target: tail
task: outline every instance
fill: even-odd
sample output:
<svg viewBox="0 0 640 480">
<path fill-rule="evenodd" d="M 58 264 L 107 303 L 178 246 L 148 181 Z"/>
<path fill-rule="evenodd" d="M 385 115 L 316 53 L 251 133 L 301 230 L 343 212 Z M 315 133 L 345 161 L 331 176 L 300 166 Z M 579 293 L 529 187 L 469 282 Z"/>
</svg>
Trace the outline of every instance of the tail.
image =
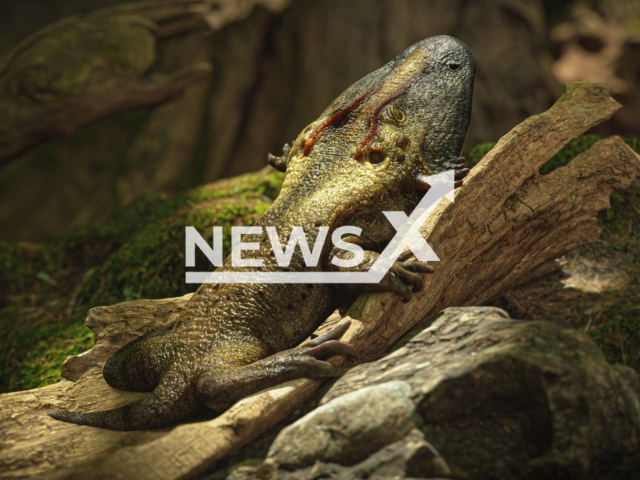
<svg viewBox="0 0 640 480">
<path fill-rule="evenodd" d="M 156 429 L 171 426 L 187 418 L 202 409 L 203 405 L 195 396 L 195 389 L 189 387 L 182 382 L 171 384 L 171 379 L 176 380 L 179 375 L 167 375 L 154 391 L 129 404 L 110 410 L 94 412 L 77 412 L 55 411 L 48 413 L 52 418 L 66 422 L 114 430 L 141 430 Z"/>
</svg>

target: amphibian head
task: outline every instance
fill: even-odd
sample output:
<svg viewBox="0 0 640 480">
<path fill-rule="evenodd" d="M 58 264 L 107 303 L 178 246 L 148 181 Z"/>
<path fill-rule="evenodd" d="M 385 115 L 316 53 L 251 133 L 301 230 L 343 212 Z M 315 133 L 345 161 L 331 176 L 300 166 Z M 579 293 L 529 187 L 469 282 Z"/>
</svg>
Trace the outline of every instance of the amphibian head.
<svg viewBox="0 0 640 480">
<path fill-rule="evenodd" d="M 358 81 L 339 96 L 318 119 L 302 131 L 293 144 L 280 158 L 270 158 L 273 165 L 287 172 L 283 189 L 285 197 L 292 191 L 309 196 L 320 195 L 324 198 L 349 203 L 366 202 L 420 186 L 420 177 L 455 168 L 454 159 L 460 154 L 470 121 L 475 65 L 473 53 L 460 41 L 450 36 L 437 36 L 420 41 L 410 47 L 389 63 Z"/>
</svg>

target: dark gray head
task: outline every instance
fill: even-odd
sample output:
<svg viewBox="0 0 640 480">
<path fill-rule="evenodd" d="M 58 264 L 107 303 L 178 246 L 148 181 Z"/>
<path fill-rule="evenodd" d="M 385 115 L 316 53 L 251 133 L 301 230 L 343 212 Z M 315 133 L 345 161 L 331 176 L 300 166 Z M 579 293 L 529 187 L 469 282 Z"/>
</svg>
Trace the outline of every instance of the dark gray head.
<svg viewBox="0 0 640 480">
<path fill-rule="evenodd" d="M 410 54 L 417 49 L 426 59 L 428 66 L 416 75 L 406 94 L 398 98 L 394 105 L 406 111 L 407 117 L 416 119 L 407 126 L 416 138 L 421 134 L 422 157 L 426 166 L 437 172 L 442 170 L 439 165 L 453 156 L 460 155 L 471 119 L 472 98 L 475 72 L 475 59 L 473 54 L 465 44 L 451 36 L 438 36 L 418 42 L 404 53 Z"/>
<path fill-rule="evenodd" d="M 390 187 L 394 183 L 406 184 L 425 174 L 437 173 L 452 168 L 451 159 L 458 156 L 461 152 L 470 120 L 475 68 L 475 57 L 466 45 L 453 37 L 438 36 L 423 40 L 411 46 L 389 63 L 352 85 L 331 104 L 316 121 L 309 125 L 298 137 L 283 159 L 287 169 L 285 186 L 308 191 L 322 189 L 327 191 L 330 177 L 344 179 L 345 185 L 351 177 L 351 185 L 358 185 L 369 192 Z"/>
</svg>

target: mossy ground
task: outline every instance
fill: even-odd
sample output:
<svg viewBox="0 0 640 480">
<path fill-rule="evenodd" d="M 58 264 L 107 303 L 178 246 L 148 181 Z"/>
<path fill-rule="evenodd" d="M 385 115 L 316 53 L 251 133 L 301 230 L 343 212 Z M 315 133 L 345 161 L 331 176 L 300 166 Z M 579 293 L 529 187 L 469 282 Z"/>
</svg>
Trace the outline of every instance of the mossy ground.
<svg viewBox="0 0 640 480">
<path fill-rule="evenodd" d="M 0 329 L 3 333 L 0 342 L 0 392 L 29 389 L 49 384 L 60 379 L 60 368 L 67 356 L 83 352 L 93 345 L 93 334 L 84 324 L 88 308 L 99 305 L 107 305 L 138 298 L 160 298 L 182 295 L 194 290 L 198 286 L 184 284 L 184 230 L 187 225 L 196 227 L 203 237 L 210 239 L 213 225 L 224 226 L 224 244 L 227 251 L 230 247 L 230 225 L 250 225 L 264 212 L 280 189 L 283 175 L 271 169 L 191 189 L 177 196 L 152 195 L 140 199 L 118 213 L 109 221 L 101 225 L 91 225 L 71 230 L 48 245 L 0 243 Z"/>
</svg>

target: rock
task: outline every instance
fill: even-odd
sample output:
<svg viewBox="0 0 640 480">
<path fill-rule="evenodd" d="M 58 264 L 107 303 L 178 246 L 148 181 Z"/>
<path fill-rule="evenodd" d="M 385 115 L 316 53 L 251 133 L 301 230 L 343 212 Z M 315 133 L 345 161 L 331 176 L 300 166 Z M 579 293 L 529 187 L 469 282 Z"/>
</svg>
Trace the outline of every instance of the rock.
<svg viewBox="0 0 640 480">
<path fill-rule="evenodd" d="M 392 442 L 400 439 L 411 429 L 414 406 L 409 397 L 412 387 L 406 382 L 388 382 L 383 384 L 360 389 L 339 397 L 318 408 L 297 422 L 283 430 L 271 447 L 269 457 L 282 466 L 289 469 L 310 466 L 317 460 L 347 464 L 351 464 L 363 459 L 369 454 Z"/>
<path fill-rule="evenodd" d="M 265 478 L 366 478 L 385 475 L 482 479 L 595 478 L 608 472 L 616 462 L 626 463 L 628 469 L 640 466 L 640 395 L 637 373 L 610 365 L 587 335 L 571 327 L 543 321 L 525 322 L 511 319 L 504 311 L 493 307 L 448 308 L 427 328 L 409 335 L 410 339 L 382 359 L 354 367 L 323 396 L 321 406 L 282 431 L 275 440 L 264 463 L 258 467 L 245 467 L 232 473 L 230 479 L 250 478 L 253 474 Z M 386 429 L 373 427 L 385 423 L 385 404 L 379 405 L 383 392 L 396 393 L 388 396 L 394 408 L 409 399 L 415 408 L 415 415 L 402 415 L 403 423 L 384 438 L 376 438 L 377 447 L 361 441 L 346 442 L 325 439 L 319 432 L 343 431 L 347 425 L 349 438 L 356 438 L 355 427 L 364 425 L 361 438 L 374 431 L 381 433 Z M 344 449 L 338 453 L 332 449 L 341 444 Z M 369 456 L 353 466 L 352 461 Z M 403 398 L 400 392 L 412 392 Z"/>
<path fill-rule="evenodd" d="M 462 479 L 466 478 L 464 474 L 454 467 L 450 467 L 433 446 L 426 441 L 421 431 L 413 428 L 402 439 L 384 446 L 374 455 L 351 467 L 345 467 L 336 463 L 328 463 L 319 460 L 308 466 L 290 472 L 278 469 L 278 464 L 271 458 L 267 459 L 258 469 L 250 467 L 240 467 L 233 471 L 227 480 L 275 479 L 298 480 L 331 479 L 340 480 L 374 478 L 430 478 L 434 477 L 452 479 Z"/>
</svg>

